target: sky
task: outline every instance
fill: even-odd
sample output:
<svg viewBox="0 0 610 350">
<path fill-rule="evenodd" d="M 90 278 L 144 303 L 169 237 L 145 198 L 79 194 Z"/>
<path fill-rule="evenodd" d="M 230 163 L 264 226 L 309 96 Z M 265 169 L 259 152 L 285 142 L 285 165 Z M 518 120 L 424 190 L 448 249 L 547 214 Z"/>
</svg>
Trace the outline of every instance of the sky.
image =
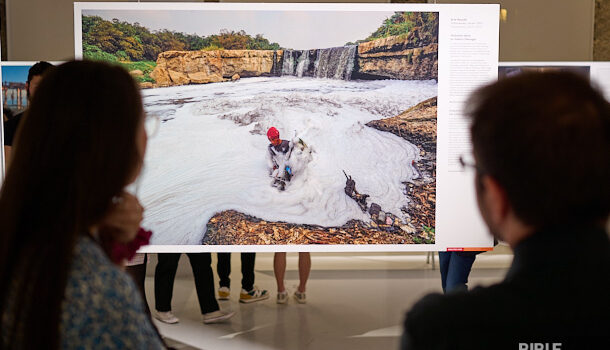
<svg viewBox="0 0 610 350">
<path fill-rule="evenodd" d="M 26 82 L 29 69 L 32 66 L 28 65 L 23 66 L 2 66 L 2 82 L 21 82 L 25 83 Z"/>
<path fill-rule="evenodd" d="M 268 11 L 174 10 L 84 10 L 82 15 L 96 15 L 108 20 L 117 19 L 131 23 L 137 22 L 152 31 L 164 29 L 191 34 L 206 36 L 213 34 L 218 34 L 221 29 L 225 29 L 237 31 L 242 30 L 252 36 L 260 33 L 271 42 L 278 42 L 281 47 L 295 49 L 309 49 L 342 46 L 347 43 L 366 38 L 382 24 L 383 20 L 391 16 L 394 12 L 388 11 L 367 11 L 363 12 L 337 11 Z"/>
</svg>

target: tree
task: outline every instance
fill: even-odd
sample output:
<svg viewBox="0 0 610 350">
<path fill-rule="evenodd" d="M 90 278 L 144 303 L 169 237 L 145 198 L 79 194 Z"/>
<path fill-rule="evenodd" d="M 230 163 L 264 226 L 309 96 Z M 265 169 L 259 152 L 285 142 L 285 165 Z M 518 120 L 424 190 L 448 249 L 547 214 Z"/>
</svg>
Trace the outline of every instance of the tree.
<svg viewBox="0 0 610 350">
<path fill-rule="evenodd" d="M 219 35 L 215 37 L 215 41 L 213 42 L 216 46 L 231 50 L 246 49 L 248 44 L 251 40 L 251 37 L 249 36 L 242 30 L 238 32 L 230 31 L 226 29 L 222 29 Z"/>
<path fill-rule="evenodd" d="M 390 36 L 407 35 L 415 28 L 419 28 L 419 35 L 427 41 L 433 42 L 437 41 L 438 29 L 438 13 L 430 12 L 395 12 L 393 15 L 383 21 L 382 25 L 370 35 L 367 39 L 355 41 L 356 43 L 369 41 Z"/>
<path fill-rule="evenodd" d="M 278 43 L 271 43 L 262 34 L 258 34 L 253 38 L 244 31 L 221 30 L 219 34 L 204 36 L 164 30 L 152 32 L 136 22 L 132 24 L 118 19 L 107 21 L 98 16 L 83 16 L 82 22 L 83 34 L 83 51 L 86 57 L 100 59 L 116 61 L 156 61 L 159 53 L 172 50 L 202 50 L 235 49 L 277 50 L 282 49 Z"/>
</svg>

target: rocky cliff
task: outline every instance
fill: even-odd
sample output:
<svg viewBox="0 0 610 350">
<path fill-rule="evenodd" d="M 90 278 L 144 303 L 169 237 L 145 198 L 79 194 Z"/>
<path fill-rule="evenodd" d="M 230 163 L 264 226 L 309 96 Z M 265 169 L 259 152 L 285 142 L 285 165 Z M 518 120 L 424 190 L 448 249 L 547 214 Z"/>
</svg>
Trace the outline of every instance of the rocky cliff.
<svg viewBox="0 0 610 350">
<path fill-rule="evenodd" d="M 236 73 L 239 77 L 276 76 L 281 75 L 281 67 L 283 51 L 261 50 L 213 50 L 211 51 L 169 51 L 159 54 L 156 67 L 150 75 L 156 82 L 156 86 L 167 86 L 219 82 L 230 80 Z"/>
<path fill-rule="evenodd" d="M 407 36 L 393 36 L 359 44 L 353 78 L 370 79 L 384 79 L 421 80 L 438 79 L 438 43 L 418 37 L 418 31 L 413 31 Z"/>
</svg>

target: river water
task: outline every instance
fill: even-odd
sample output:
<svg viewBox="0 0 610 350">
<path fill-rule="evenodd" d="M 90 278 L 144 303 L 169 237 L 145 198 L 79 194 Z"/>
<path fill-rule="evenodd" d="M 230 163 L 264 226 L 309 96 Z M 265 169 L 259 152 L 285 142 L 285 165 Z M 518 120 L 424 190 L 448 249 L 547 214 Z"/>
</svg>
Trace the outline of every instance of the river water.
<svg viewBox="0 0 610 350">
<path fill-rule="evenodd" d="M 369 194 L 371 201 L 379 203 L 384 210 L 402 216 L 400 209 L 408 203 L 402 183 L 418 176 L 410 164 L 419 157 L 419 149 L 400 137 L 365 126 L 370 121 L 394 116 L 421 101 L 437 95 L 437 83 L 433 81 L 404 81 L 396 80 L 358 81 L 288 77 L 274 78 L 251 78 L 233 82 L 143 90 L 145 108 L 148 114 L 158 115 L 163 121 L 157 135 L 149 140 L 144 171 L 141 177 L 139 194 L 146 211 L 143 226 L 153 230 L 153 244 L 200 244 L 208 221 L 217 212 L 232 209 L 270 221 L 339 226 L 352 219 L 368 219 L 355 202 L 344 194 L 345 178 L 343 170 L 354 177 L 359 192 Z M 279 130 L 283 139 L 302 138 L 312 151 L 310 162 L 303 165 L 283 193 L 272 187 L 266 162 L 267 146 L 266 130 L 272 125 Z"/>
</svg>

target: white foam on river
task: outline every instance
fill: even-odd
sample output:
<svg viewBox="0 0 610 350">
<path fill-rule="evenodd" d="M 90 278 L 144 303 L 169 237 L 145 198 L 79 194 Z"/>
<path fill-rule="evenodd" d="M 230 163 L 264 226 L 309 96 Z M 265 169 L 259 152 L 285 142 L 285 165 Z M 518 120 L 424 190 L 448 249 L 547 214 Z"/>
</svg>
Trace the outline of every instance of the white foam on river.
<svg viewBox="0 0 610 350">
<path fill-rule="evenodd" d="M 438 93 L 436 81 L 350 81 L 323 79 L 283 77 L 279 78 L 250 78 L 234 82 L 142 90 L 147 113 L 161 116 L 164 120 L 156 136 L 149 140 L 145 170 L 142 175 L 139 196 L 146 209 L 143 226 L 153 230 L 153 244 L 199 244 L 204 236 L 207 222 L 216 212 L 231 209 L 267 220 L 338 227 L 351 219 L 368 219 L 356 203 L 344 193 L 344 170 L 355 179 L 358 192 L 370 194 L 369 202 L 376 202 L 386 211 L 402 216 L 400 208 L 407 204 L 403 183 L 418 176 L 410 164 L 420 156 L 417 147 L 397 136 L 365 126 L 368 121 L 395 116 L 409 107 Z M 303 170 L 297 172 L 283 193 L 272 187 L 266 162 L 267 146 L 266 129 L 274 125 L 285 139 L 292 139 L 296 134 L 313 149 L 312 159 Z"/>
</svg>

